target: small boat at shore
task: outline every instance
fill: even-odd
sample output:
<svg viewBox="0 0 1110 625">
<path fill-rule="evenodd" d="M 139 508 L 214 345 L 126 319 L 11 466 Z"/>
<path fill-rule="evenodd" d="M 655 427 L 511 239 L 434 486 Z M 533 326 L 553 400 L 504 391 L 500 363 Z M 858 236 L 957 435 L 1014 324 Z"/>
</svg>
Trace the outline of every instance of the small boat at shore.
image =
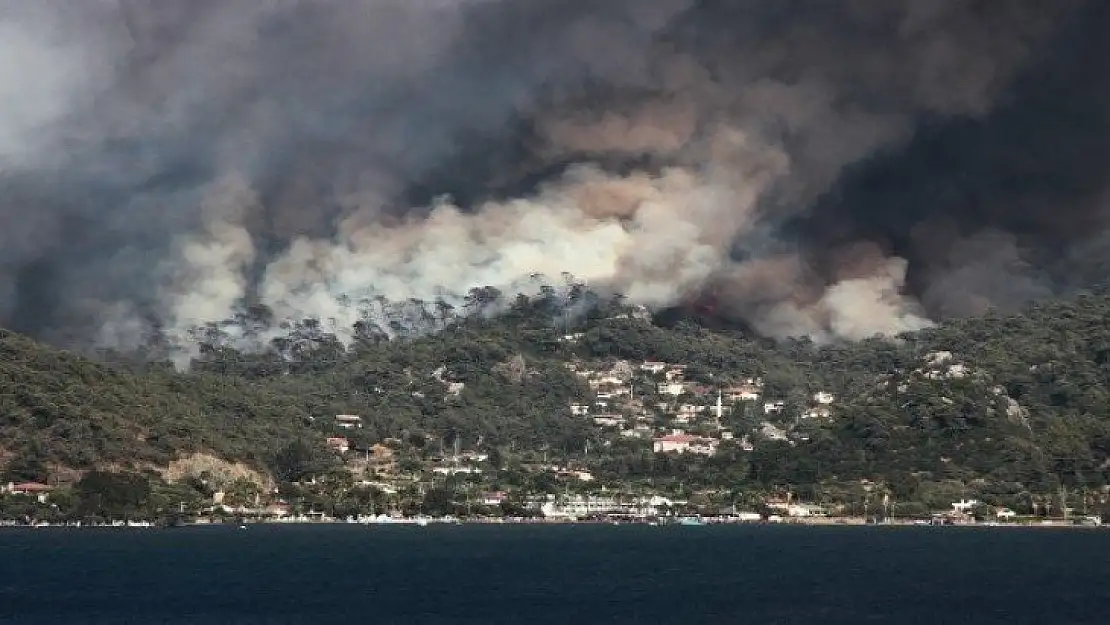
<svg viewBox="0 0 1110 625">
<path fill-rule="evenodd" d="M 678 524 L 682 526 L 702 526 L 706 525 L 705 521 L 699 518 L 695 517 L 684 517 L 680 519 Z"/>
</svg>

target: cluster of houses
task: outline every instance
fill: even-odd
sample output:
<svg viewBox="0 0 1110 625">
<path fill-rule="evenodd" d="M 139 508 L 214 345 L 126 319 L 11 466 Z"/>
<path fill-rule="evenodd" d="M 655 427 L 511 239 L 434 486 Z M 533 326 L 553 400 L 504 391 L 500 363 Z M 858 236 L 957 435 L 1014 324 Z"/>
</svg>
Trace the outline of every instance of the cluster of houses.
<svg viewBox="0 0 1110 625">
<path fill-rule="evenodd" d="M 574 416 L 590 419 L 596 427 L 623 437 L 651 440 L 655 453 L 714 455 L 722 441 L 735 439 L 726 416 L 738 407 L 762 419 L 757 430 L 762 438 L 789 441 L 789 431 L 776 422 L 785 418 L 786 401 L 765 396 L 762 378 L 751 377 L 713 386 L 687 380 L 687 365 L 645 360 L 637 365 L 623 360 L 604 368 L 593 368 L 581 362 L 568 363 L 567 367 L 585 382 L 591 394 L 570 404 L 569 411 Z M 832 417 L 835 397 L 825 390 L 812 394 L 810 403 L 796 417 L 802 419 L 827 419 Z M 749 436 L 741 436 L 739 442 L 742 449 L 750 451 L 755 447 Z"/>
<path fill-rule="evenodd" d="M 397 468 L 395 447 L 400 445 L 400 441 L 392 439 L 366 446 L 358 446 L 346 436 L 336 435 L 325 438 L 325 443 L 328 449 L 343 457 L 348 467 L 357 472 L 369 471 L 379 475 L 394 474 Z M 483 465 L 489 458 L 489 454 L 481 451 L 461 449 L 457 440 L 453 452 L 431 457 L 429 469 L 432 474 L 441 476 L 480 475 L 484 473 Z M 548 473 L 559 480 L 586 483 L 594 481 L 593 473 L 585 469 L 544 462 L 525 465 L 526 470 L 536 473 Z M 361 417 L 354 415 L 335 415 L 334 426 L 342 430 L 357 429 L 362 427 Z M 376 482 L 362 484 L 374 486 L 380 490 L 396 490 L 382 488 L 382 484 Z"/>
<path fill-rule="evenodd" d="M 579 495 L 563 498 L 548 496 L 532 498 L 529 502 L 530 507 L 538 510 L 545 518 L 577 520 L 602 516 L 622 516 L 636 518 L 644 518 L 664 516 L 677 507 L 687 503 L 683 501 L 677 501 L 657 495 L 644 497 L 628 497 L 624 498 L 605 495 Z"/>
<path fill-rule="evenodd" d="M 689 502 L 655 494 L 630 495 L 588 485 L 596 480 L 589 470 L 545 462 L 525 466 L 529 472 L 548 472 L 568 485 L 577 481 L 577 487 L 560 495 L 537 495 L 525 492 L 510 493 L 504 490 L 472 491 L 467 497 L 467 510 L 478 516 L 508 514 L 510 509 L 530 511 L 533 515 L 555 521 L 569 521 L 601 518 L 643 520 L 694 514 L 713 517 L 720 522 L 744 522 L 753 521 L 810 523 L 841 522 L 846 518 L 861 519 L 843 506 L 826 506 L 794 500 L 789 494 L 764 500 L 757 506 L 759 510 L 694 506 Z M 363 470 L 363 477 L 352 484 L 356 487 L 371 487 L 386 495 L 397 495 L 405 485 L 375 474 L 376 470 L 393 473 L 395 467 L 395 448 L 401 441 L 384 441 L 364 449 L 354 444 L 340 432 L 362 428 L 362 420 L 358 415 L 341 415 L 334 416 L 334 435 L 326 439 L 327 446 L 344 457 L 353 474 Z M 207 506 L 201 512 L 210 519 L 219 514 L 253 517 L 285 522 L 333 520 L 318 511 L 298 512 L 286 501 L 269 497 L 257 490 L 248 502 L 239 497 L 231 503 L 222 492 L 216 492 Z M 1012 509 L 984 505 L 973 498 L 952 502 L 950 510 L 933 514 L 930 518 L 905 521 L 941 525 L 983 523 L 1012 523 L 1021 521 Z M 654 452 L 662 454 L 715 454 L 727 431 L 717 430 L 720 437 L 676 431 L 653 435 L 652 444 Z M 481 474 L 488 466 L 489 454 L 479 451 L 462 451 L 456 443 L 453 453 L 433 458 L 430 472 L 435 475 Z M 759 397 L 749 398 L 761 388 L 756 380 L 746 381 L 718 390 L 716 404 L 695 412 L 713 414 L 719 421 L 725 410 L 724 397 L 735 401 L 760 401 Z M 55 486 L 36 483 L 11 483 L 0 486 L 0 495 L 25 496 L 47 504 Z M 812 400 L 818 405 L 832 405 L 833 397 L 818 393 Z M 1093 516 L 1077 519 L 1084 524 L 1099 525 L 1102 519 Z M 1052 522 L 1073 523 L 1076 519 L 1069 519 L 1070 508 L 1063 508 L 1063 518 Z M 302 485 L 316 484 L 316 478 L 308 478 Z M 485 488 L 498 488 L 491 483 L 482 481 Z M 400 512 L 393 511 L 391 518 L 399 518 Z"/>
<path fill-rule="evenodd" d="M 790 493 L 770 498 L 753 507 L 692 505 L 690 501 L 656 494 L 638 495 L 608 493 L 603 490 L 590 494 L 513 495 L 503 490 L 484 491 L 468 496 L 467 508 L 478 517 L 498 516 L 515 500 L 514 508 L 551 521 L 623 520 L 642 521 L 698 517 L 714 522 L 846 523 L 869 521 L 846 510 L 845 505 L 827 506 L 795 500 Z M 298 511 L 282 498 L 265 502 L 261 492 L 255 494 L 252 501 L 229 502 L 224 492 L 216 492 L 207 506 L 202 509 L 198 522 L 210 522 L 219 515 L 251 518 L 276 522 L 317 522 L 340 521 L 320 511 Z M 934 513 L 927 518 L 901 519 L 895 522 L 932 525 L 1006 524 L 1028 522 L 1009 508 L 986 505 L 976 499 L 963 499 L 952 503 L 949 510 Z M 56 487 L 37 483 L 10 483 L 0 487 L 0 496 L 24 496 L 46 504 Z M 1042 525 L 1075 525 L 1098 526 L 1102 524 L 1101 516 L 1069 515 L 1071 508 L 1062 508 L 1064 516 L 1039 520 Z M 349 518 L 347 522 L 374 523 L 412 521 L 396 510 L 391 513 Z M 552 465 L 549 469 L 559 471 L 562 476 L 591 482 L 593 478 L 587 471 L 574 471 Z M 373 487 L 388 495 L 396 495 L 398 490 L 390 484 L 361 480 L 355 486 Z M 150 523 L 133 523 L 144 527 Z"/>
<path fill-rule="evenodd" d="M 589 421 L 605 435 L 649 442 L 656 453 L 714 456 L 723 442 L 734 440 L 743 450 L 751 451 L 760 439 L 795 443 L 791 438 L 791 420 L 828 419 L 833 416 L 835 397 L 827 391 L 814 392 L 808 406 L 788 406 L 784 399 L 766 396 L 762 378 L 750 377 L 711 384 L 688 378 L 686 364 L 650 360 L 639 362 L 619 360 L 605 365 L 580 361 L 568 362 L 566 367 L 582 380 L 586 393 L 567 407 L 571 415 Z M 734 435 L 735 419 L 725 418 L 738 408 L 757 421 L 755 428 L 748 427 L 742 435 Z M 446 379 L 446 368 L 441 367 L 430 374 L 444 385 L 446 395 L 458 397 L 466 385 Z M 353 452 L 366 454 L 367 450 L 355 449 L 344 436 L 333 436 L 326 441 L 329 448 L 343 455 Z M 353 430 L 362 428 L 362 419 L 356 415 L 336 415 L 334 424 L 341 429 Z M 439 473 L 449 474 L 471 472 L 470 466 L 442 466 L 435 469 Z M 569 334 L 564 340 L 572 341 L 581 338 Z"/>
</svg>

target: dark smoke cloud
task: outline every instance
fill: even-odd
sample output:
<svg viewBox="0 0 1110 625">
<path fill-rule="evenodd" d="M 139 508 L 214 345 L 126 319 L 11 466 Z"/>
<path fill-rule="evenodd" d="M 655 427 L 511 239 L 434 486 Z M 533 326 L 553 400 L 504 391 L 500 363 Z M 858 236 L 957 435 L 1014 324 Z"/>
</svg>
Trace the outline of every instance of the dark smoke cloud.
<svg viewBox="0 0 1110 625">
<path fill-rule="evenodd" d="M 1105 281 L 1110 191 L 1107 175 L 1110 150 L 1110 73 L 1102 60 L 1110 57 L 1110 41 L 1100 35 L 1110 24 L 1110 6 L 1102 3 L 1070 4 L 1056 22 L 1056 32 L 1027 62 L 987 115 L 949 120 L 929 120 L 919 125 L 912 141 L 896 154 L 874 157 L 839 180 L 836 190 L 816 205 L 801 224 L 804 246 L 813 266 L 822 266 L 832 251 L 861 239 L 876 241 L 909 261 L 909 285 L 933 317 L 979 314 L 990 308 L 1013 309 L 1031 299 L 1064 294 Z"/>
<path fill-rule="evenodd" d="M 651 306 L 673 306 L 711 290 L 720 310 L 768 334 L 855 338 L 923 327 L 939 316 L 968 314 L 1083 285 L 1105 257 L 1107 117 L 1106 5 L 1095 0 L 899 1 L 739 0 L 270 0 L 257 2 L 92 0 L 85 3 L 25 3 L 0 12 L 0 322 L 68 346 L 134 346 L 156 329 L 177 340 L 193 325 L 229 317 L 247 302 L 269 305 L 279 319 L 313 316 L 349 325 L 361 312 L 347 302 L 368 297 L 449 297 L 479 284 L 528 291 L 533 273 L 573 275 Z"/>
</svg>

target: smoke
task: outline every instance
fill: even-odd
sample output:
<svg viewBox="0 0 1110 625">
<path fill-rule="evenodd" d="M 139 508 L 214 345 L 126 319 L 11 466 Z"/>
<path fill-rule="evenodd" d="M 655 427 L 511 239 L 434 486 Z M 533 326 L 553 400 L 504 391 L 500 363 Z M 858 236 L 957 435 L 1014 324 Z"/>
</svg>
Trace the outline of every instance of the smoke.
<svg viewBox="0 0 1110 625">
<path fill-rule="evenodd" d="M 374 298 L 460 301 L 472 286 L 533 293 L 536 273 L 572 276 L 654 308 L 682 305 L 712 291 L 722 312 L 767 335 L 854 339 L 918 329 L 943 316 L 970 314 L 1079 286 L 1081 269 L 1100 256 L 1105 184 L 1085 155 L 1105 155 L 1107 79 L 1096 62 L 1109 12 L 1093 0 L 920 1 L 708 0 L 272 0 L 261 2 L 101 0 L 78 5 L 44 4 L 0 12 L 0 323 L 67 346 L 135 347 L 157 334 L 183 344 L 193 328 L 264 304 L 278 321 L 329 320 L 346 333 Z M 1070 245 L 1089 252 L 1061 257 L 1050 252 Z"/>
<path fill-rule="evenodd" d="M 168 302 L 172 315 L 167 321 L 172 336 L 183 336 L 191 329 L 213 321 L 230 319 L 247 294 L 248 282 L 246 273 L 255 257 L 255 248 L 249 231 L 244 226 L 244 220 L 251 210 L 257 206 L 257 197 L 241 178 L 230 177 L 215 182 L 206 192 L 201 202 L 202 230 L 190 236 L 180 243 L 180 268 L 171 274 L 174 278 L 171 287 L 161 294 L 162 301 Z M 183 356 L 193 356 L 188 350 Z"/>
</svg>

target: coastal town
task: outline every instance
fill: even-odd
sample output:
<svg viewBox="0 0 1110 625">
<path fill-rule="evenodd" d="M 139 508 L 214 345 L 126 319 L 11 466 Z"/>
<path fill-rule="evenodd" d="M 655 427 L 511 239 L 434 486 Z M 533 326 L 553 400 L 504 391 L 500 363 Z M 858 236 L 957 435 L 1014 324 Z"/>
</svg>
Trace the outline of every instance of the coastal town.
<svg viewBox="0 0 1110 625">
<path fill-rule="evenodd" d="M 171 522 L 158 518 L 143 518 L 52 521 L 31 516 L 0 519 L 0 526 L 133 527 L 263 523 L 337 523 L 371 525 L 488 524 L 587 523 L 661 525 L 778 524 L 810 525 L 860 525 L 1080 527 L 1102 527 L 1102 518 L 1096 515 L 1078 515 L 1070 507 L 1055 517 L 1022 516 L 1007 508 L 989 506 L 977 500 L 954 501 L 948 510 L 935 512 L 927 517 L 872 517 L 853 514 L 841 507 L 831 508 L 809 503 L 792 501 L 790 497 L 770 500 L 746 510 L 734 506 L 712 509 L 658 495 L 639 497 L 601 495 L 531 496 L 525 498 L 521 507 L 510 508 L 510 495 L 500 491 L 479 494 L 475 501 L 466 501 L 466 511 L 459 514 L 428 515 L 423 513 L 407 514 L 397 511 L 336 517 L 319 510 L 299 510 L 276 494 L 268 504 L 238 505 L 229 503 L 224 493 L 217 493 L 212 502 L 189 517 L 184 512 Z M 0 497 L 20 503 L 50 507 L 53 487 L 34 483 L 4 485 Z"/>
<path fill-rule="evenodd" d="M 885 485 L 862 481 L 842 498 L 808 498 L 786 486 L 768 491 L 746 492 L 735 488 L 694 488 L 681 479 L 639 479 L 632 473 L 613 469 L 612 449 L 626 449 L 682 468 L 723 455 L 749 454 L 765 444 L 795 445 L 808 439 L 807 424 L 836 419 L 837 396 L 820 388 L 802 395 L 775 394 L 758 376 L 717 380 L 713 374 L 691 375 L 688 365 L 668 362 L 615 360 L 610 362 L 567 362 L 566 367 L 581 383 L 582 395 L 566 406 L 566 412 L 592 432 L 580 449 L 517 449 L 485 445 L 482 440 L 376 437 L 367 433 L 362 415 L 338 414 L 319 417 L 314 425 L 321 438 L 294 450 L 288 475 L 273 477 L 202 454 L 182 459 L 156 475 L 165 490 L 159 506 L 132 506 L 123 516 L 89 518 L 66 511 L 82 481 L 8 483 L 0 489 L 0 508 L 5 524 L 70 524 L 149 525 L 157 523 L 270 522 L 428 523 L 433 522 L 591 522 L 660 524 L 755 523 L 837 524 L 1000 525 L 1018 524 L 1100 526 L 1100 515 L 1074 505 L 1066 492 L 1045 494 L 1020 513 L 1004 505 L 960 496 L 932 509 L 900 505 Z M 930 354 L 919 373 L 926 377 L 967 375 L 966 369 L 945 353 Z M 448 379 L 440 368 L 427 373 L 448 401 L 462 393 L 466 384 Z"/>
</svg>

